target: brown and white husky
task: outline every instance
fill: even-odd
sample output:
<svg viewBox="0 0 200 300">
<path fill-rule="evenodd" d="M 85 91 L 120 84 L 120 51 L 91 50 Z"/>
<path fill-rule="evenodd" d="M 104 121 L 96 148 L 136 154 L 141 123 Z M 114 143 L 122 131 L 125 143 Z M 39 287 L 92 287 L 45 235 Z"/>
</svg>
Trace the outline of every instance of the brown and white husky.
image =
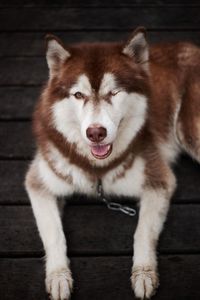
<svg viewBox="0 0 200 300">
<path fill-rule="evenodd" d="M 176 160 L 179 153 L 184 150 L 200 162 L 200 48 L 188 43 L 164 44 L 148 46 L 144 29 L 138 28 L 127 43 L 90 43 L 64 46 L 62 42 L 54 36 L 47 36 L 47 61 L 49 69 L 49 80 L 42 93 L 34 113 L 34 131 L 37 143 L 37 152 L 26 176 L 25 185 L 30 198 L 39 231 L 46 254 L 46 287 L 53 300 L 69 299 L 72 288 L 72 279 L 67 256 L 67 248 L 56 199 L 57 196 L 71 195 L 75 192 L 90 195 L 96 195 L 98 179 L 101 179 L 104 193 L 108 195 L 120 195 L 140 198 L 139 222 L 134 237 L 134 254 L 131 281 L 135 294 L 138 298 L 151 298 L 158 284 L 156 245 L 168 211 L 172 194 L 176 186 L 176 181 L 170 166 L 172 162 Z"/>
</svg>

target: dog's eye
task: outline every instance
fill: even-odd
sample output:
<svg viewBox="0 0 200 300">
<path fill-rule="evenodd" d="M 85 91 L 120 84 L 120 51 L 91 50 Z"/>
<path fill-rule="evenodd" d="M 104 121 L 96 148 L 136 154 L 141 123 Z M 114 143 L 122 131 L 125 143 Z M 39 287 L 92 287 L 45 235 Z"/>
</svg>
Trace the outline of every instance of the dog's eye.
<svg viewBox="0 0 200 300">
<path fill-rule="evenodd" d="M 110 96 L 114 96 L 118 94 L 120 91 L 121 90 L 114 90 L 109 92 Z"/>
<path fill-rule="evenodd" d="M 80 92 L 76 92 L 74 95 L 76 99 L 84 99 L 85 97 L 85 95 Z"/>
</svg>

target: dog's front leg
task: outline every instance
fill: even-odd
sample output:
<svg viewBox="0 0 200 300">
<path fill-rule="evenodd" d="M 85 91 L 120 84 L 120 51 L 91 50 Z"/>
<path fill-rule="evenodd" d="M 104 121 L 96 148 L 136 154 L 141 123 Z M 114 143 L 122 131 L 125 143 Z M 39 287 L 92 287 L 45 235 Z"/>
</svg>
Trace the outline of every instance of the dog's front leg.
<svg viewBox="0 0 200 300">
<path fill-rule="evenodd" d="M 64 234 L 62 227 L 61 220 L 57 203 L 56 197 L 47 190 L 42 185 L 38 180 L 34 171 L 33 166 L 29 171 L 26 177 L 26 188 L 30 198 L 34 215 L 36 220 L 37 225 L 44 247 L 46 255 L 46 287 L 47 291 L 50 295 L 53 300 L 63 300 L 69 299 L 72 286 L 72 280 L 71 273 L 69 268 L 69 264 L 66 253 L 66 242 Z"/>
<path fill-rule="evenodd" d="M 133 288 L 136 296 L 141 299 L 150 298 L 154 293 L 159 283 L 157 271 L 157 267 L 156 248 L 159 235 L 163 227 L 164 222 L 165 222 L 170 202 L 170 198 L 175 186 L 175 181 L 172 174 L 168 187 L 164 188 L 154 188 L 146 187 L 143 192 L 141 199 L 138 225 L 134 237 L 134 253 L 132 273 L 131 279 Z"/>
</svg>

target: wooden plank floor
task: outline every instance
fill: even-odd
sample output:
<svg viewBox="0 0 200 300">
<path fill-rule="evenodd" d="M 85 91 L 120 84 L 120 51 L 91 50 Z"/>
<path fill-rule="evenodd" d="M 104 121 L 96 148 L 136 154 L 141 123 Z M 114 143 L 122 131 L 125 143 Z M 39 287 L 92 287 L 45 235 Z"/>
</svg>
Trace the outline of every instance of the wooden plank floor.
<svg viewBox="0 0 200 300">
<path fill-rule="evenodd" d="M 47 68 L 45 59 L 43 38 L 46 33 L 51 32 L 61 37 L 65 42 L 118 40 L 127 36 L 131 29 L 139 25 L 147 26 L 150 42 L 165 41 L 188 40 L 200 44 L 200 1 L 160 0 L 153 1 L 141 0 L 84 0 L 52 1 L 42 0 L 0 0 L 0 6 L 0 148 L 0 300 L 7 300 L 40 300 L 45 299 L 43 258 L 44 254 L 27 196 L 23 187 L 24 175 L 35 149 L 31 131 L 31 114 L 36 100 L 47 77 Z M 137 217 L 131 218 L 125 215 L 109 211 L 95 199 L 88 198 L 79 194 L 67 200 L 63 219 L 64 229 L 68 239 L 69 253 L 75 284 L 72 300 L 87 300 L 91 298 L 97 300 L 128 300 L 135 299 L 130 284 L 130 273 L 132 261 L 132 251 L 133 235 L 137 222 Z M 161 285 L 154 299 L 161 300 L 200 300 L 200 166 L 184 155 L 174 168 L 178 179 L 178 188 L 173 198 L 172 205 L 166 225 L 159 244 L 159 266 Z M 120 199 L 130 204 L 135 206 L 131 199 Z"/>
</svg>

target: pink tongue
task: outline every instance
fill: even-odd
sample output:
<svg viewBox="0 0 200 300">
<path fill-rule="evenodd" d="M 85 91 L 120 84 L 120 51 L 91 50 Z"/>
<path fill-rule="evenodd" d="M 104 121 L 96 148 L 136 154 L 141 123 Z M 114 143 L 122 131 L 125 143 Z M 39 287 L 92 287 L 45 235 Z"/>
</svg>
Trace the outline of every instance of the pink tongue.
<svg viewBox="0 0 200 300">
<path fill-rule="evenodd" d="M 97 156 L 105 156 L 108 152 L 110 149 L 110 145 L 95 145 L 97 146 L 92 146 L 91 149 L 92 153 Z"/>
</svg>

